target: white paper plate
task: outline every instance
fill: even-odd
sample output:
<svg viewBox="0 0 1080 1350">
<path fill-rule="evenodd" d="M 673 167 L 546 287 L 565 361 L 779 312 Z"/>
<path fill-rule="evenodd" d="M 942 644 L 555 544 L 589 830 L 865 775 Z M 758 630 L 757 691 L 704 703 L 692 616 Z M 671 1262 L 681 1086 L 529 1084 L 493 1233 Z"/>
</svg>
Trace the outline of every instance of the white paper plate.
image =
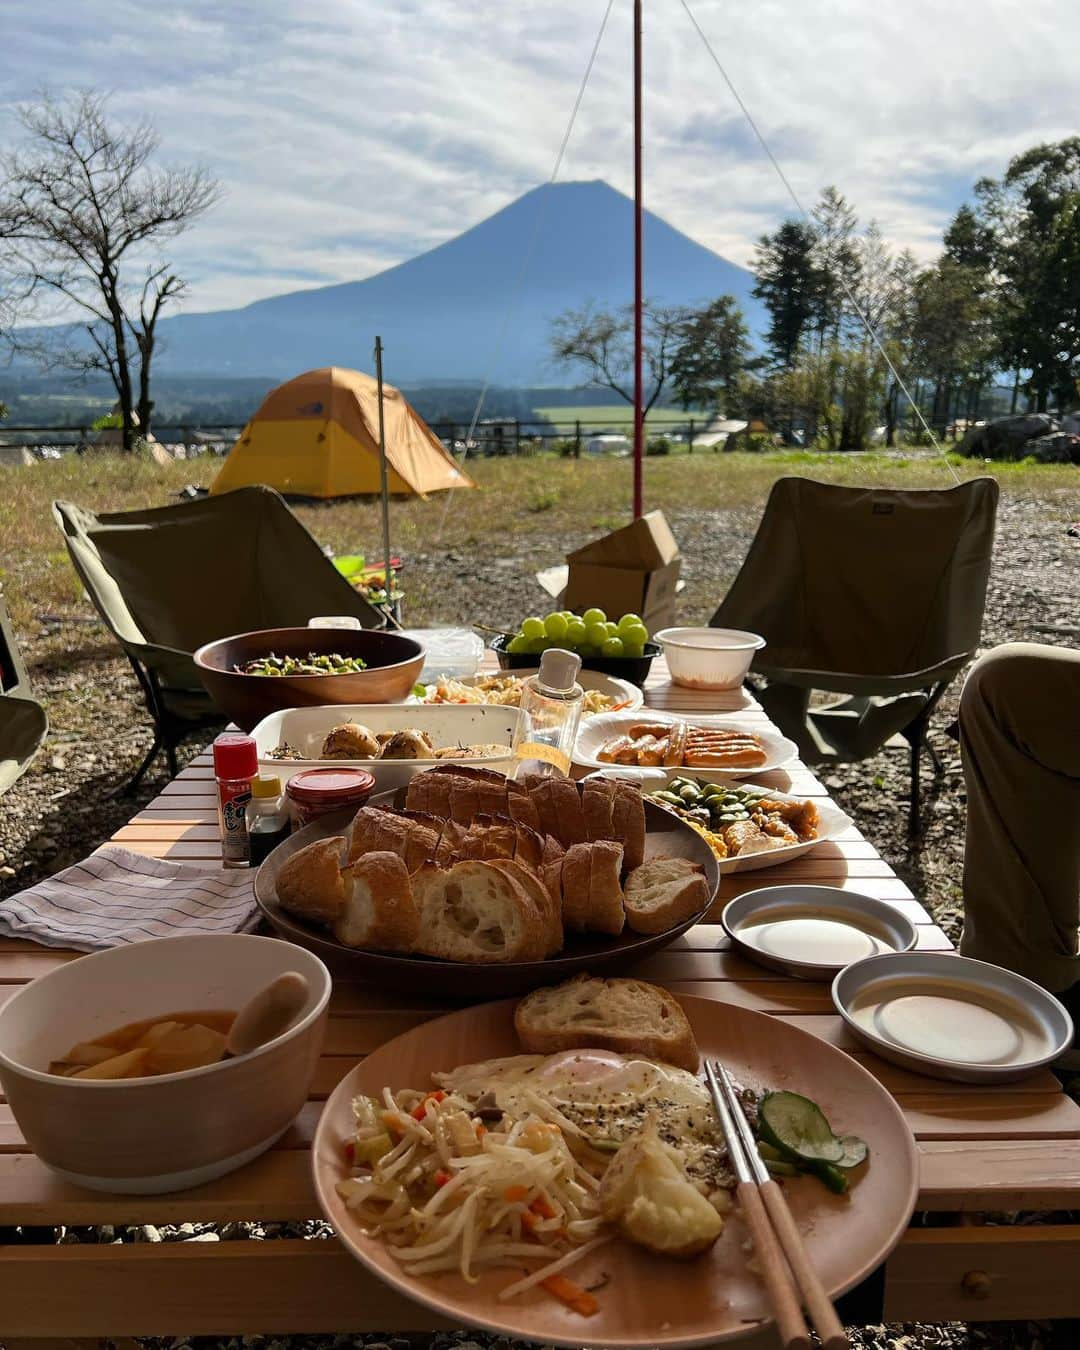
<svg viewBox="0 0 1080 1350">
<path fill-rule="evenodd" d="M 846 832 L 855 822 L 828 798 L 813 798 L 819 814 L 819 836 L 814 840 L 763 853 L 717 859 L 721 875 L 770 868 L 799 858 L 819 845 L 833 841 Z M 638 769 L 628 766 L 606 765 L 591 776 L 619 778 L 638 783 L 646 794 L 666 785 L 676 777 L 691 777 L 703 781 L 732 782 L 731 776 L 687 770 Z M 759 784 L 750 784 L 771 797 L 783 801 L 801 802 L 806 798 L 765 787 Z M 656 802 L 658 806 L 666 808 L 664 803 Z"/>
<path fill-rule="evenodd" d="M 583 723 L 575 746 L 574 759 L 577 764 L 598 769 L 614 767 L 596 757 L 603 743 L 614 736 L 625 734 L 628 726 L 645 721 L 668 724 L 685 721 L 691 726 L 728 729 L 756 735 L 763 742 L 767 758 L 764 764 L 742 769 L 734 768 L 715 770 L 685 768 L 678 771 L 706 781 L 722 782 L 729 779 L 743 779 L 784 767 L 798 757 L 798 748 L 794 742 L 774 731 L 738 718 L 724 715 L 681 717 L 649 710 L 599 714 Z"/>
<path fill-rule="evenodd" d="M 627 702 L 626 711 L 633 711 L 642 707 L 644 703 L 644 696 L 641 689 L 627 681 L 595 671 L 584 669 L 579 672 L 578 682 L 585 691 L 595 690 L 617 702 Z M 503 677 L 528 678 L 538 673 L 538 668 L 506 670 L 492 673 Z M 413 695 L 407 702 L 424 702 L 424 706 L 439 707 L 467 706 L 471 705 L 437 704 L 419 700 Z M 485 674 L 459 680 L 462 684 L 470 686 L 490 676 Z M 614 714 L 606 713 L 592 716 L 610 716 Z M 585 716 L 591 721 L 593 717 Z"/>
</svg>

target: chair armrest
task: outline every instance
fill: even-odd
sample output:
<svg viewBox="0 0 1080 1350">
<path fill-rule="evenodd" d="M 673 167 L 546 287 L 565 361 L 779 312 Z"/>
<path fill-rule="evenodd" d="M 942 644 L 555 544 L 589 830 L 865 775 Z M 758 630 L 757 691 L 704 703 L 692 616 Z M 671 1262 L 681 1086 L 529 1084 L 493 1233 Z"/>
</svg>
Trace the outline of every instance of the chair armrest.
<svg viewBox="0 0 1080 1350">
<path fill-rule="evenodd" d="M 771 667 L 765 662 L 754 661 L 753 673 L 762 676 L 772 683 L 789 685 L 826 692 L 889 696 L 931 687 L 939 683 L 952 680 L 974 655 L 973 650 L 953 655 L 934 665 L 920 670 L 894 675 L 861 674 L 846 672 Z"/>
</svg>

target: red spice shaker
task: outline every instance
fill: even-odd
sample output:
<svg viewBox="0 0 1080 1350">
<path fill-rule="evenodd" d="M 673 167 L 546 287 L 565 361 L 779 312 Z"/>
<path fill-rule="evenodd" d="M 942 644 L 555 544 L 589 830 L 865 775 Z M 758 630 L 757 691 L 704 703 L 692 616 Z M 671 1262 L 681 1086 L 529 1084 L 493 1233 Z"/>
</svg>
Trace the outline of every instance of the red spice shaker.
<svg viewBox="0 0 1080 1350">
<path fill-rule="evenodd" d="M 222 733 L 213 742 L 213 761 L 218 794 L 218 809 L 223 865 L 228 868 L 250 866 L 250 844 L 246 818 L 246 808 L 251 798 L 251 781 L 258 773 L 258 760 L 256 744 L 253 738 L 241 733 Z"/>
</svg>

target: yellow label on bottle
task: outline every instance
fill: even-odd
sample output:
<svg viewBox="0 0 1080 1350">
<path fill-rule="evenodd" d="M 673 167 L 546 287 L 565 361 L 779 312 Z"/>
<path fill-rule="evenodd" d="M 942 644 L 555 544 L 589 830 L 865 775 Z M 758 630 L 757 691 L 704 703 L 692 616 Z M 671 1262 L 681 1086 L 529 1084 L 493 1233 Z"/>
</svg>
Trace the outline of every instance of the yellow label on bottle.
<svg viewBox="0 0 1080 1350">
<path fill-rule="evenodd" d="M 515 753 L 517 758 L 524 761 L 532 760 L 551 764 L 564 774 L 569 775 L 571 763 L 570 757 L 564 752 L 559 749 L 548 744 L 537 742 L 522 742 L 516 748 Z"/>
</svg>

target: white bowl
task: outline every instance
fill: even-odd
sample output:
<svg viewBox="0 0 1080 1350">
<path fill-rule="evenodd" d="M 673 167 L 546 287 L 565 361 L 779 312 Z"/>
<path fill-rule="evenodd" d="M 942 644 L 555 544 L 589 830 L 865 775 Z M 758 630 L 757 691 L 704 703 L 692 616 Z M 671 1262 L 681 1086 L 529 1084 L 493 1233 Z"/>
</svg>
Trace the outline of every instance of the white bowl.
<svg viewBox="0 0 1080 1350">
<path fill-rule="evenodd" d="M 736 688 L 742 684 L 756 652 L 766 645 L 765 639 L 756 634 L 740 630 L 715 628 L 671 627 L 653 634 L 654 640 L 662 644 L 673 683 L 691 688 L 707 690 L 722 690 Z"/>
<path fill-rule="evenodd" d="M 70 961 L 24 987 L 0 1009 L 0 1080 L 18 1126 L 38 1157 L 66 1179 L 92 1189 L 128 1193 L 158 1193 L 203 1184 L 255 1158 L 282 1136 L 306 1101 L 322 1045 L 331 986 L 330 971 L 313 953 L 281 940 L 253 935 L 203 934 L 137 942 Z M 46 1072 L 50 1061 L 63 1056 L 72 1045 L 136 1021 L 178 1011 L 234 1010 L 287 970 L 300 972 L 309 980 L 309 997 L 296 1020 L 281 1034 L 250 1054 L 178 1073 L 112 1081 L 67 1078 Z"/>
</svg>

